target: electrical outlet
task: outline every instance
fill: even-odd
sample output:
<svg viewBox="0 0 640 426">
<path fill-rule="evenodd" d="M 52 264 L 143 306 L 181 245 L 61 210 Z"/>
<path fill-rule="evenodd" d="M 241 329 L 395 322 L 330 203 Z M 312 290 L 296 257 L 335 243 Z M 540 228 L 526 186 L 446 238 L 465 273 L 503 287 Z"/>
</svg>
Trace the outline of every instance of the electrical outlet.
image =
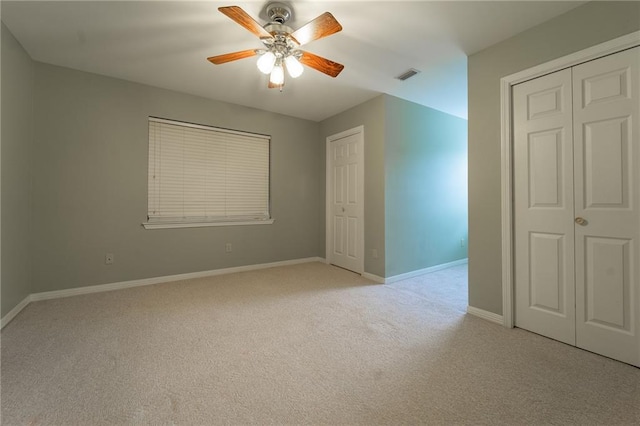
<svg viewBox="0 0 640 426">
<path fill-rule="evenodd" d="M 232 244 L 230 243 L 226 243 L 225 247 L 225 251 L 228 253 L 232 252 Z"/>
<path fill-rule="evenodd" d="M 106 254 L 105 255 L 105 264 L 109 265 L 114 263 L 114 254 L 112 253 L 108 253 Z"/>
<path fill-rule="evenodd" d="M 374 248 L 374 249 L 371 250 L 371 254 L 372 258 L 377 259 L 378 257 L 378 250 Z"/>
<path fill-rule="evenodd" d="M 465 243 L 464 239 L 461 239 L 460 242 L 460 247 L 464 247 L 464 241 Z"/>
</svg>

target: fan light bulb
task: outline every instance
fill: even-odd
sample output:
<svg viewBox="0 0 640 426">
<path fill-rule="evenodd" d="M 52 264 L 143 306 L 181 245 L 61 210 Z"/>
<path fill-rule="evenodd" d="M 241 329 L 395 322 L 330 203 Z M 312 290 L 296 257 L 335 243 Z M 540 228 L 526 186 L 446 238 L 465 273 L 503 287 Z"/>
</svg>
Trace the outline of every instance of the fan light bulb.
<svg viewBox="0 0 640 426">
<path fill-rule="evenodd" d="M 274 66 L 270 76 L 270 82 L 274 85 L 279 86 L 283 84 L 284 82 L 284 72 L 283 68 L 281 64 L 278 64 Z"/>
<path fill-rule="evenodd" d="M 292 55 L 286 57 L 285 62 L 287 70 L 289 74 L 292 78 L 297 78 L 303 73 L 304 69 L 301 63 Z"/>
<path fill-rule="evenodd" d="M 276 56 L 271 52 L 268 51 L 259 58 L 257 62 L 257 66 L 260 71 L 265 74 L 270 74 L 274 67 L 276 60 Z"/>
</svg>

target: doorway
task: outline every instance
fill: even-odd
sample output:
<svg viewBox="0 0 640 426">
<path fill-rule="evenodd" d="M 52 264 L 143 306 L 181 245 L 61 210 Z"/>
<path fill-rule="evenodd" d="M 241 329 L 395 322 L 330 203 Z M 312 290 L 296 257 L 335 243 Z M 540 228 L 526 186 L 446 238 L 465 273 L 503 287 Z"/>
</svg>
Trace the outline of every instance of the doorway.
<svg viewBox="0 0 640 426">
<path fill-rule="evenodd" d="M 326 258 L 328 263 L 347 269 L 360 274 L 364 273 L 364 130 L 363 125 L 331 136 L 326 139 Z"/>
</svg>

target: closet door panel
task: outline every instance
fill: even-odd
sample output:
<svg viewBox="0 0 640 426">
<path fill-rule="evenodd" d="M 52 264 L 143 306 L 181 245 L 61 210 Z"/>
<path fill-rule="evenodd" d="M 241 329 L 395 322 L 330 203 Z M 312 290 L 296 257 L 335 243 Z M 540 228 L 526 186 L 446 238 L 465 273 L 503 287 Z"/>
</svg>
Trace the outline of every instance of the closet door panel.
<svg viewBox="0 0 640 426">
<path fill-rule="evenodd" d="M 639 118 L 640 98 L 640 48 L 635 48 L 576 66 L 572 69 L 574 118 L 575 214 L 579 219 L 575 232 L 576 268 L 576 342 L 579 347 L 629 363 L 640 366 L 640 288 L 638 272 L 640 261 L 640 122 Z"/>
<path fill-rule="evenodd" d="M 515 86 L 513 92 L 514 117 L 515 205 L 515 322 L 516 326 L 571 344 L 575 344 L 574 272 L 573 171 L 571 70 L 564 70 Z"/>
</svg>

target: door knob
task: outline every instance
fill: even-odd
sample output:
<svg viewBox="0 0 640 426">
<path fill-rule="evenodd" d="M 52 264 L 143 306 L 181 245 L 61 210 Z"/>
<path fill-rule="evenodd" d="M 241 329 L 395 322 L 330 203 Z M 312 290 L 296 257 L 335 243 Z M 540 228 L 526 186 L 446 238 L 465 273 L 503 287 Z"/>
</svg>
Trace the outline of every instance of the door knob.
<svg viewBox="0 0 640 426">
<path fill-rule="evenodd" d="M 576 219 L 575 217 L 575 223 L 579 225 L 584 226 L 588 224 L 587 220 L 581 217 L 577 217 Z"/>
</svg>

